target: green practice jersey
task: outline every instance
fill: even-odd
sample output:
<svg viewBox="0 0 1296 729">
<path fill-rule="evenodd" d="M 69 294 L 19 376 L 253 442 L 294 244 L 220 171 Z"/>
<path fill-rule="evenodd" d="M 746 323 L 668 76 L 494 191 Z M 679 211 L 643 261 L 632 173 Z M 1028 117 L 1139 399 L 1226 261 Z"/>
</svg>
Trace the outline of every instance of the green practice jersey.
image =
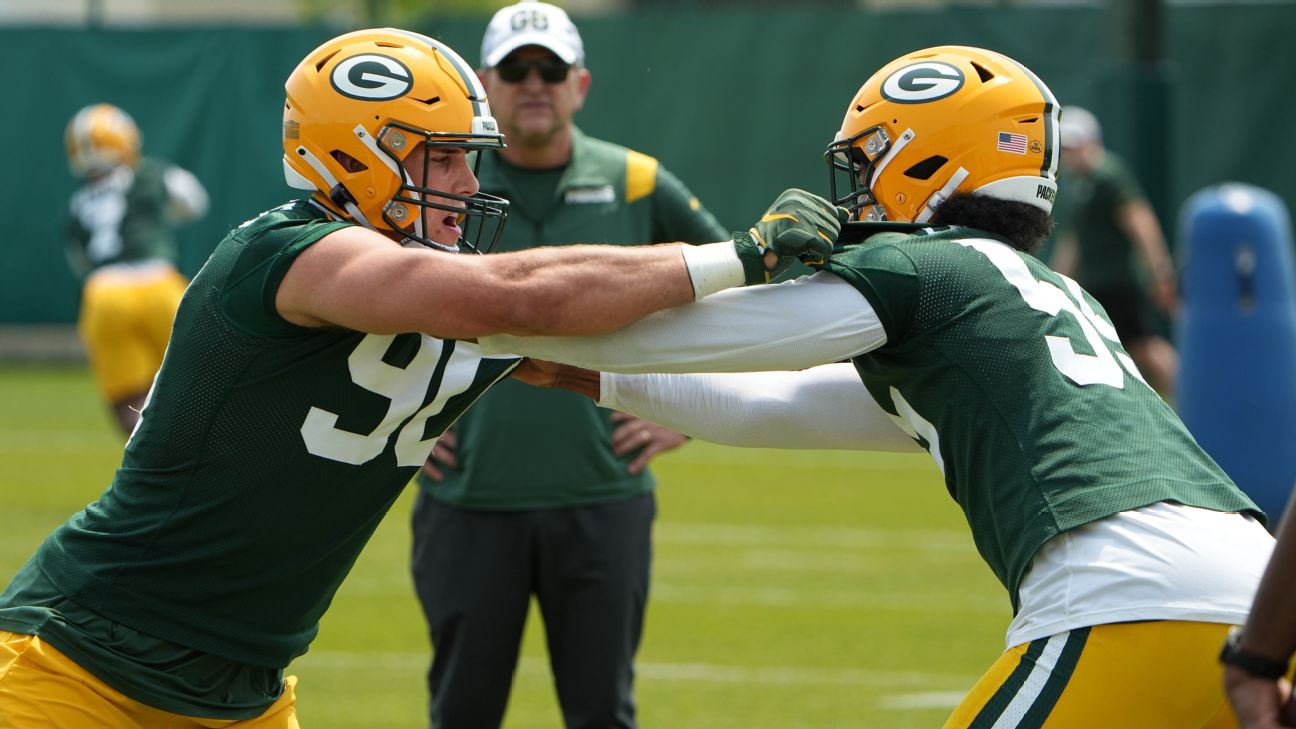
<svg viewBox="0 0 1296 729">
<path fill-rule="evenodd" d="M 638 451 L 617 458 L 611 447 L 611 412 L 574 393 L 534 388 L 513 380 L 492 389 L 456 424 L 458 468 L 444 469 L 446 480 L 435 483 L 420 473 L 419 485 L 441 502 L 465 508 L 510 510 L 579 505 L 627 499 L 651 489 L 655 482 L 647 469 L 632 475 L 625 470 Z M 574 131 L 572 162 L 559 170 L 531 170 L 514 167 L 495 154 L 485 155 L 479 172 L 483 191 L 511 199 L 510 218 L 497 250 L 517 250 L 539 246 L 583 243 L 637 244 L 680 241 L 700 244 L 730 238 L 682 183 L 650 157 Z"/>
<path fill-rule="evenodd" d="M 173 230 L 176 223 L 168 211 L 170 198 L 165 181 L 167 163 L 145 158 L 133 170 L 124 166 L 117 168 L 101 179 L 83 186 L 73 194 L 70 203 L 70 216 L 67 229 L 70 256 L 84 272 L 109 264 L 156 259 L 175 262 L 176 248 Z"/>
<path fill-rule="evenodd" d="M 28 606 L 13 602 L 25 583 L 45 577 L 59 593 L 85 610 L 160 639 L 250 666 L 281 668 L 305 652 L 332 597 L 378 523 L 427 456 L 436 437 L 487 388 L 514 368 L 517 358 L 483 358 L 474 344 L 416 334 L 376 335 L 338 328 L 305 328 L 284 320 L 274 308 L 276 290 L 296 256 L 323 236 L 350 223 L 330 222 L 316 206 L 298 201 L 266 213 L 236 229 L 222 241 L 188 289 L 179 308 L 169 349 L 119 470 L 103 495 L 53 533 L 0 600 L 0 626 L 47 635 Z M 78 638 L 60 632 L 49 637 L 58 648 Z"/>
<path fill-rule="evenodd" d="M 1119 512 L 1166 500 L 1221 511 L 1259 511 L 1196 443 L 1177 417 L 1137 373 L 1100 306 L 1075 283 L 992 236 L 956 227 L 913 234 L 883 233 L 833 256 L 827 268 L 855 286 L 874 307 L 887 334 L 887 344 L 853 360 L 870 393 L 901 427 L 932 453 L 951 495 L 963 509 L 979 551 L 1016 602 L 1022 575 L 1040 546 L 1052 536 Z"/>
</svg>

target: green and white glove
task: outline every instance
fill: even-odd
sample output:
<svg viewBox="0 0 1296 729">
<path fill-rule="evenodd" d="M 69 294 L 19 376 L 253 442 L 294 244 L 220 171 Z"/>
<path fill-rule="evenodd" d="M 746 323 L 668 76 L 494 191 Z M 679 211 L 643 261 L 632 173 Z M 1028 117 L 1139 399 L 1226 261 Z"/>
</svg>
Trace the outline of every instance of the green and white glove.
<svg viewBox="0 0 1296 729">
<path fill-rule="evenodd" d="M 759 221 L 747 232 L 734 233 L 735 248 L 743 265 L 747 285 L 767 282 L 791 264 L 794 258 L 809 266 L 822 266 L 831 253 L 842 224 L 849 218 L 849 212 L 816 195 L 796 188 L 782 192 Z M 767 253 L 773 253 L 778 259 L 772 266 L 767 264 Z"/>
</svg>

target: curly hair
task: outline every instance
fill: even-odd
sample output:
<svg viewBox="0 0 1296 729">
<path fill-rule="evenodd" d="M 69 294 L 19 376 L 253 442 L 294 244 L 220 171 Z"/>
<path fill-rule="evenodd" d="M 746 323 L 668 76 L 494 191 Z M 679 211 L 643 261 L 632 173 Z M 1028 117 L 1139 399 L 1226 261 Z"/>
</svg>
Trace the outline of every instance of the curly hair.
<svg viewBox="0 0 1296 729">
<path fill-rule="evenodd" d="M 1001 200 L 974 193 L 956 193 L 938 207 L 928 222 L 933 225 L 954 225 L 972 228 L 1001 236 L 1009 241 L 1016 249 L 1033 254 L 1052 230 L 1054 222 L 1048 213 L 1029 203 Z"/>
</svg>

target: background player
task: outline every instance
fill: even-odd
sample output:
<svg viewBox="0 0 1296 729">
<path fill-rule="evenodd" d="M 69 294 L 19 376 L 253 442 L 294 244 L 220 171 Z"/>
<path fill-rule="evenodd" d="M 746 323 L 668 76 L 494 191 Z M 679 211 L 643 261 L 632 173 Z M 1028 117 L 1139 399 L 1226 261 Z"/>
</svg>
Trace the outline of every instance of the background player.
<svg viewBox="0 0 1296 729">
<path fill-rule="evenodd" d="M 84 277 L 78 329 L 98 386 L 123 433 L 129 434 L 137 421 L 146 394 L 163 357 L 175 312 L 187 282 L 176 268 L 175 226 L 202 217 L 208 206 L 207 194 L 196 176 L 173 164 L 140 156 L 140 134 L 134 120 L 122 109 L 102 102 L 82 109 L 68 122 L 65 137 L 69 166 L 82 183 L 70 199 L 70 215 L 67 227 L 68 257 L 76 274 Z"/>
</svg>

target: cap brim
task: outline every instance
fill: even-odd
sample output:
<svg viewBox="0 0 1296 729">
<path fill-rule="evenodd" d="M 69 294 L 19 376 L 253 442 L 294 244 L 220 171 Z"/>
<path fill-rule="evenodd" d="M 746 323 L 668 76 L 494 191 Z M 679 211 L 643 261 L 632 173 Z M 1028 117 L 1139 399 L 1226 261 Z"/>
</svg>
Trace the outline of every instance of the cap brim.
<svg viewBox="0 0 1296 729">
<path fill-rule="evenodd" d="M 533 32 L 524 32 L 507 39 L 483 58 L 484 66 L 488 69 L 494 67 L 509 54 L 521 47 L 531 45 L 539 46 L 548 49 L 566 63 L 575 65 L 579 60 L 579 55 L 574 48 L 549 34 Z"/>
</svg>

